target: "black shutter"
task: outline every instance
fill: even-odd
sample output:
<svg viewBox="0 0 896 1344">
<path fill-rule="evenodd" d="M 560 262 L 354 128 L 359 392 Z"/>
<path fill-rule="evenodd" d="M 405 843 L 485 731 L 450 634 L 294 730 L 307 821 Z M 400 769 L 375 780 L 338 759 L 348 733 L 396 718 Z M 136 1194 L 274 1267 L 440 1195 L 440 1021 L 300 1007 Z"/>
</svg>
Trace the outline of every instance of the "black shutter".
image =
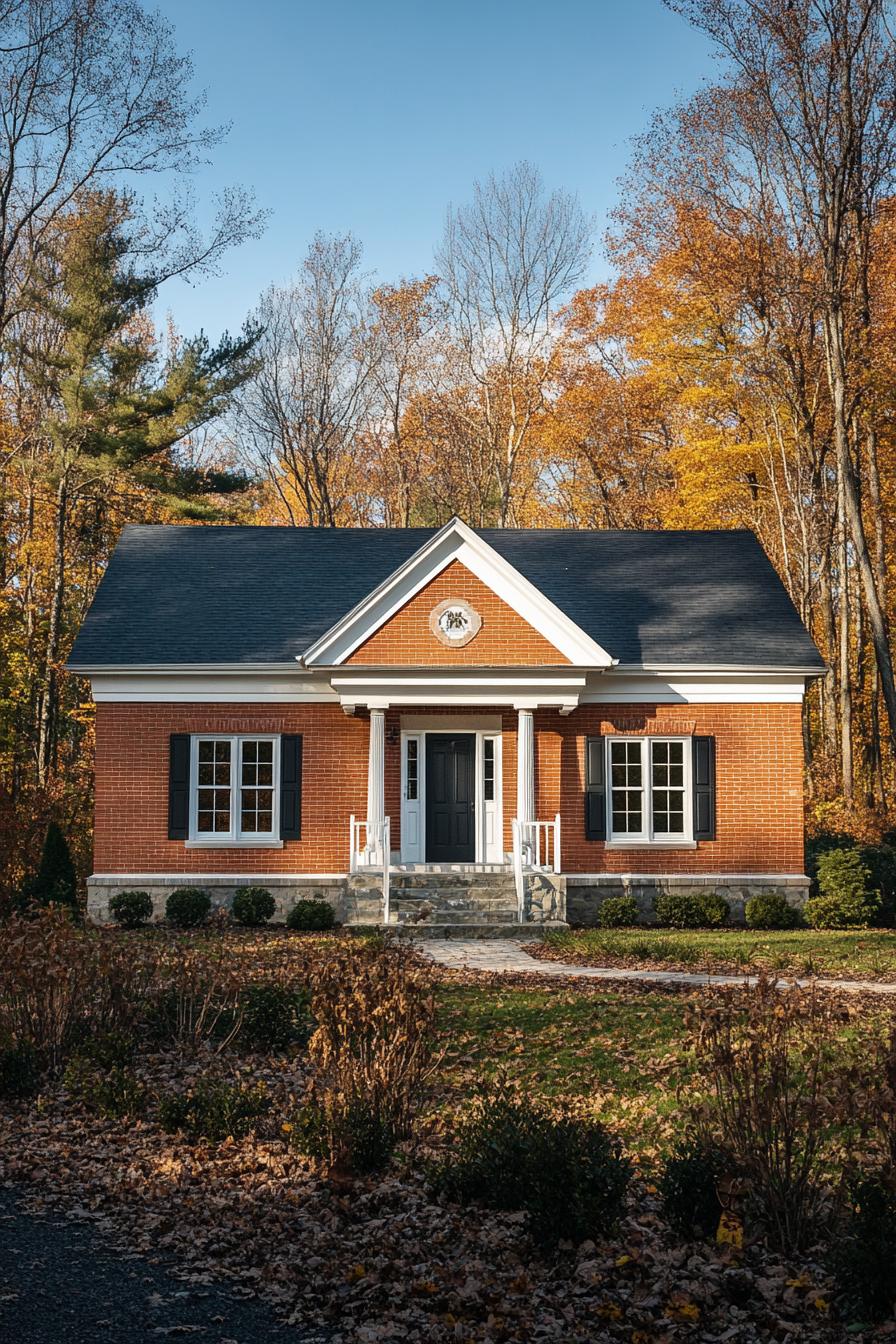
<svg viewBox="0 0 896 1344">
<path fill-rule="evenodd" d="M 186 840 L 188 836 L 189 816 L 190 755 L 191 738 L 189 734 L 174 733 L 170 735 L 169 754 L 168 839 Z"/>
<path fill-rule="evenodd" d="M 301 838 L 302 747 L 302 735 L 283 735 L 281 739 L 280 784 L 280 840 L 296 840 Z"/>
<path fill-rule="evenodd" d="M 606 838 L 606 800 L 604 739 L 599 736 L 585 738 L 585 837 L 590 840 L 601 840 Z"/>
<path fill-rule="evenodd" d="M 698 840 L 715 840 L 716 819 L 715 784 L 715 739 L 710 736 L 694 736 L 692 740 L 693 760 L 694 824 L 694 837 Z"/>
</svg>

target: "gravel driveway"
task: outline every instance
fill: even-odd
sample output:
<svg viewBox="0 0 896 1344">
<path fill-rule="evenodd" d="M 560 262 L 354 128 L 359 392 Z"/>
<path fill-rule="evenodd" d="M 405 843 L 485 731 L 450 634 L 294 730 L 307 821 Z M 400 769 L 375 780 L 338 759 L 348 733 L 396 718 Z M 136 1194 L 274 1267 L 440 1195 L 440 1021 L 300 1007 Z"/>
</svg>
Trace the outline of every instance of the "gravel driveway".
<svg viewBox="0 0 896 1344">
<path fill-rule="evenodd" d="M 227 1283 L 193 1285 L 174 1278 L 164 1267 L 139 1256 L 113 1252 L 89 1226 L 53 1212 L 41 1216 L 22 1211 L 12 1191 L 0 1190 L 0 1340 L 23 1344 L 136 1344 L 173 1339 L 194 1339 L 197 1344 L 262 1344 L 268 1340 L 289 1344 L 324 1344 L 324 1336 L 304 1334 L 281 1324 L 263 1303 L 237 1296 Z"/>
</svg>

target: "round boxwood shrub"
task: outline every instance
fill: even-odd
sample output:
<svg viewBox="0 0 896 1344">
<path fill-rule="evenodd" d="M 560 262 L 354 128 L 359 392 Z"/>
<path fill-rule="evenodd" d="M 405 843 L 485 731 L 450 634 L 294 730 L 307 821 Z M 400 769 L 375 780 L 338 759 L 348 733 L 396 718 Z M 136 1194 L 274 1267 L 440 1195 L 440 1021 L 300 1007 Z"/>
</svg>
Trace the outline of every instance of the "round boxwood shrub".
<svg viewBox="0 0 896 1344">
<path fill-rule="evenodd" d="M 126 929 L 139 928 L 151 918 L 153 912 L 152 897 L 144 890 L 127 890 L 116 893 L 111 899 L 109 906 L 112 917 L 119 926 Z"/>
<path fill-rule="evenodd" d="M 235 921 L 244 926 L 255 927 L 263 925 L 273 916 L 275 909 L 275 899 L 267 889 L 257 886 L 250 886 L 238 890 L 235 894 L 232 907 L 232 914 Z"/>
<path fill-rule="evenodd" d="M 805 906 L 805 916 L 811 927 L 818 929 L 868 928 L 880 914 L 880 893 L 872 889 L 870 871 L 860 852 L 853 848 L 830 849 L 819 856 L 817 866 L 817 894 L 810 897 Z"/>
<path fill-rule="evenodd" d="M 703 928 L 717 928 L 726 923 L 729 915 L 729 906 L 720 894 L 710 890 L 702 891 L 680 891 L 664 892 L 657 896 L 655 906 L 657 921 L 660 925 L 680 929 Z"/>
<path fill-rule="evenodd" d="M 306 931 L 321 931 L 333 929 L 335 922 L 335 916 L 332 908 L 328 902 L 320 900 L 306 899 L 297 901 L 289 913 L 286 920 L 287 927 L 293 930 Z"/>
<path fill-rule="evenodd" d="M 798 920 L 798 913 L 787 901 L 785 896 L 779 892 L 763 892 L 749 899 L 745 906 L 745 920 L 748 927 L 761 930 L 789 929 L 795 927 Z"/>
<path fill-rule="evenodd" d="M 211 910 L 212 900 L 206 891 L 196 888 L 183 888 L 174 890 L 168 897 L 166 903 L 166 918 L 169 923 L 180 928 L 196 927 L 206 920 Z"/>
<path fill-rule="evenodd" d="M 605 928 L 612 928 L 629 926 L 637 924 L 639 912 L 635 898 L 629 895 L 607 897 L 598 908 L 596 916 L 598 926 Z"/>
</svg>

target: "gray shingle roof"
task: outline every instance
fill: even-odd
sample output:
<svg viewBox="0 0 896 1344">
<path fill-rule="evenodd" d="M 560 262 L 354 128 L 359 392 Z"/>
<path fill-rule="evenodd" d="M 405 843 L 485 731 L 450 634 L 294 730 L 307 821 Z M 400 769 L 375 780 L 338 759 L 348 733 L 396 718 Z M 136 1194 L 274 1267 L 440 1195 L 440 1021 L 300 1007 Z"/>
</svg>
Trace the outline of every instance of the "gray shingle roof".
<svg viewBox="0 0 896 1344">
<path fill-rule="evenodd" d="M 69 667 L 171 664 L 289 664 L 435 534 L 433 529 L 311 529 L 307 527 L 126 526 L 73 648 Z M 624 664 L 741 666 L 822 669 L 822 660 L 773 568 L 752 532 L 745 531 L 658 531 L 484 530 L 478 533 L 613 657 Z"/>
</svg>

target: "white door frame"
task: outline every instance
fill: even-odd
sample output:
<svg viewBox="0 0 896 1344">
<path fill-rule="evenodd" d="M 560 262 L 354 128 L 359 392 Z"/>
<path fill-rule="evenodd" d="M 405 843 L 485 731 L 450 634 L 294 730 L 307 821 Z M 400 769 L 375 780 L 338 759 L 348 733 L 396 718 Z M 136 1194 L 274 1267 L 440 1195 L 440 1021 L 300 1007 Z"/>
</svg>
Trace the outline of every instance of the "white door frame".
<svg viewBox="0 0 896 1344">
<path fill-rule="evenodd" d="M 502 734 L 500 720 L 471 720 L 464 716 L 453 716 L 438 720 L 431 716 L 408 716 L 402 720 L 401 736 L 401 863 L 424 863 L 426 836 L 426 734 L 460 733 L 474 736 L 475 814 L 475 863 L 503 863 L 505 859 L 503 843 L 503 799 Z M 417 740 L 417 798 L 408 800 L 408 741 Z M 492 800 L 485 800 L 485 743 L 487 739 L 494 742 L 494 787 Z"/>
</svg>

